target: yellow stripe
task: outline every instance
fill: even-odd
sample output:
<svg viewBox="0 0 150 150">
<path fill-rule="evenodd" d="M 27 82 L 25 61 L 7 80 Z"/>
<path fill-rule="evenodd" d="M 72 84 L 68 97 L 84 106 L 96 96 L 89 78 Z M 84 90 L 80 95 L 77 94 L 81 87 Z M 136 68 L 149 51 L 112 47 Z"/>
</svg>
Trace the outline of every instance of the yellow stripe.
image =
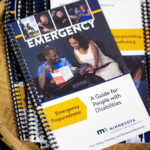
<svg viewBox="0 0 150 150">
<path fill-rule="evenodd" d="M 18 35 L 14 38 L 19 38 L 23 36 L 21 33 L 20 35 Z"/>
<path fill-rule="evenodd" d="M 98 13 L 102 11 L 102 9 L 99 9 L 91 12 L 94 14 Z"/>
<path fill-rule="evenodd" d="M 136 50 L 144 50 L 144 45 L 143 34 L 143 30 L 141 29 L 111 29 L 111 31 L 119 48 L 121 51 Z"/>
<path fill-rule="evenodd" d="M 7 11 L 6 14 L 10 13 L 13 14 L 16 12 L 14 11 Z"/>
<path fill-rule="evenodd" d="M 47 117 L 47 119 L 46 120 L 49 121 L 50 126 L 51 124 L 51 129 L 54 130 L 62 128 L 76 123 L 85 120 L 87 120 L 87 108 L 85 104 L 83 102 L 79 97 L 75 97 L 75 98 L 68 100 L 65 101 L 51 106 L 47 107 L 43 110 L 45 113 Z M 63 110 L 71 110 L 68 112 Z M 43 123 L 45 120 L 45 119 L 43 119 Z M 70 109 L 71 108 L 76 108 L 74 109 Z M 78 108 L 76 107 L 77 105 L 78 107 Z M 73 115 L 76 114 L 78 115 Z M 42 114 L 42 111 L 41 112 Z M 56 113 L 57 112 L 59 113 Z M 62 121 L 59 121 L 60 120 Z"/>
<path fill-rule="evenodd" d="M 14 14 L 16 12 L 14 11 L 10 11 L 11 14 Z"/>
<path fill-rule="evenodd" d="M 18 91 L 18 88 L 15 88 L 16 95 L 20 94 L 19 95 L 21 96 L 16 96 L 16 99 L 21 99 L 21 101 L 19 102 L 18 100 L 17 103 L 21 103 L 20 102 L 23 104 L 20 106 L 24 108 L 22 109 L 26 109 L 25 95 L 25 90 L 24 86 L 20 86 L 19 89 L 20 92 L 16 92 Z"/>
</svg>

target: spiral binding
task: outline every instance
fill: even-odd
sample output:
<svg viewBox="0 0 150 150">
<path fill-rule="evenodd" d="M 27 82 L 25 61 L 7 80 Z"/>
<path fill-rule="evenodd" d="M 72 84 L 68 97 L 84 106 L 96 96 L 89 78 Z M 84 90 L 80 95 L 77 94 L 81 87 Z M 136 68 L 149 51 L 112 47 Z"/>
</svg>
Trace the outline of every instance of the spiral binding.
<svg viewBox="0 0 150 150">
<path fill-rule="evenodd" d="M 146 60 L 146 64 L 145 66 L 147 71 L 147 75 L 148 87 L 150 91 L 150 1 L 146 0 L 144 3 L 143 1 L 141 5 L 142 13 L 142 19 L 143 27 L 144 43 L 145 50 Z M 150 94 L 148 90 L 148 99 L 149 101 L 148 106 L 149 104 L 148 108 L 149 116 L 150 114 Z"/>
<path fill-rule="evenodd" d="M 10 80 L 12 95 L 13 100 L 15 109 L 13 110 L 15 110 L 16 118 L 17 122 L 16 120 L 18 126 L 19 134 L 20 139 L 23 141 L 28 139 L 28 135 L 27 130 L 26 122 L 23 120 L 25 117 L 23 110 L 21 101 L 22 99 L 21 100 L 21 95 L 15 94 L 17 93 L 15 92 L 20 93 L 19 87 L 18 84 L 15 84 L 15 80 L 17 80 L 17 76 L 12 74 L 14 74 L 14 71 L 11 70 L 16 70 L 11 66 L 13 62 L 14 61 L 10 61 L 9 56 L 7 45 L 7 39 L 5 39 L 6 43 L 6 49 L 7 63 L 8 69 Z"/>
<path fill-rule="evenodd" d="M 19 66 L 17 62 L 15 56 L 14 58 L 14 53 L 10 50 L 8 49 L 11 49 L 10 44 L 10 43 L 7 37 L 5 37 L 6 45 L 6 55 L 9 62 L 11 67 L 9 67 L 9 69 L 13 76 L 14 81 L 20 81 L 20 78 L 18 78 L 22 76 L 21 73 L 21 72 L 17 66 Z M 10 22 L 14 20 L 15 19 L 14 15 L 15 16 L 14 12 L 12 16 L 12 14 L 10 15 L 11 10 L 13 13 L 14 11 L 10 9 L 12 9 L 12 5 L 13 5 L 11 0 L 7 0 L 6 3 L 6 7 L 5 5 L 6 9 L 5 20 L 5 24 Z M 13 3 L 15 3 L 14 1 L 16 0 L 14 0 Z M 12 72 L 11 70 L 12 68 Z M 6 26 L 5 27 L 6 29 Z M 22 81 L 22 78 L 21 79 Z"/>
<path fill-rule="evenodd" d="M 14 104 L 15 111 L 17 124 L 18 125 L 19 135 L 19 136 L 22 141 L 27 140 L 28 140 L 27 126 L 26 122 L 24 118 L 25 118 L 25 113 L 23 109 L 21 101 L 22 101 L 21 97 L 20 88 L 19 90 L 20 86 L 18 85 L 22 84 L 19 79 L 19 75 L 17 69 L 16 58 L 15 60 L 13 52 L 9 50 L 10 48 L 10 44 L 8 40 L 7 36 L 5 36 L 5 40 L 6 54 L 8 70 L 10 81 L 11 88 L 12 92 L 12 97 Z M 5 14 L 5 31 L 6 29 L 6 23 L 11 22 L 9 21 L 14 20 L 14 12 L 12 8 L 12 1 L 7 0 L 5 5 L 6 9 Z M 20 94 L 19 95 L 16 93 L 20 93 Z"/>
<path fill-rule="evenodd" d="M 38 142 L 41 149 L 45 148 L 49 148 L 49 145 L 46 140 L 45 134 L 44 134 L 42 125 L 39 117 L 37 113 L 34 109 L 30 98 L 29 97 L 28 95 L 28 101 L 27 99 L 28 103 L 27 113 L 28 123 L 28 128 L 30 133 L 29 136 L 30 141 L 37 142 Z"/>
<path fill-rule="evenodd" d="M 16 0 L 15 5 L 16 8 L 15 19 L 20 18 L 21 18 L 21 1 L 20 0 Z"/>
<path fill-rule="evenodd" d="M 40 134 L 39 130 L 39 126 L 42 130 L 43 133 L 43 131 L 42 124 L 39 124 L 40 120 L 38 118 L 37 112 L 35 111 L 32 104 L 31 99 L 28 94 L 27 99 L 27 107 L 28 105 L 27 110 L 28 126 L 28 130 L 30 134 L 29 133 L 29 138 L 31 142 L 39 142 L 37 143 L 45 142 L 45 137 L 44 135 L 42 139 L 40 136 L 42 136 L 38 134 Z M 49 144 L 48 147 L 46 148 L 49 148 Z"/>
<path fill-rule="evenodd" d="M 41 8 L 40 4 L 40 0 L 33 0 L 33 14 L 40 12 L 40 6 Z"/>
<path fill-rule="evenodd" d="M 43 0 L 43 9 L 45 10 L 50 9 L 50 0 Z"/>
<path fill-rule="evenodd" d="M 18 65 L 16 59 L 15 60 L 13 51 L 11 51 L 7 50 L 7 55 L 10 55 L 10 57 L 7 56 L 8 61 L 9 59 L 9 64 L 11 64 L 9 71 L 11 80 L 11 84 L 13 85 L 14 84 L 13 81 L 14 81 L 18 82 L 19 80 L 18 76 L 22 77 L 22 76 L 21 74 L 20 76 L 21 71 L 19 70 L 20 71 L 16 70 L 21 68 L 17 68 Z M 21 1 L 15 0 L 17 1 L 13 2 L 13 4 L 12 3 L 12 1 L 7 1 L 6 4 L 6 8 L 7 12 L 10 12 L 11 7 L 12 8 L 11 4 L 12 5 L 15 4 L 16 5 L 15 7 L 18 13 L 16 17 L 17 17 L 19 18 L 18 19 L 22 19 L 20 18 L 24 15 L 20 15 L 22 14 L 22 11 L 17 9 L 21 9 L 22 6 Z M 6 20 L 5 23 L 8 23 L 16 19 L 15 16 L 14 18 L 15 14 L 14 12 L 14 16 L 11 18 L 11 16 L 5 15 L 6 16 Z M 17 123 L 18 123 L 22 120 L 19 120 L 19 119 L 21 116 L 20 117 L 17 113 L 16 115 L 17 119 Z M 31 134 L 32 138 L 33 136 L 32 132 L 29 133 L 30 136 Z M 21 131 L 18 132 L 20 133 L 18 134 L 23 135 Z M 16 97 L 14 93 L 13 96 L 14 99 Z M 13 45 L 9 43 L 9 46 L 10 44 L 12 48 Z M 34 138 L 35 140 L 37 137 L 33 138 L 32 140 L 32 142 Z M 18 125 L 19 130 L 21 130 L 21 128 L 19 128 L 20 126 L 19 127 Z M 23 79 L 21 79 L 23 78 L 19 79 L 23 81 Z M 15 103 L 15 104 L 16 105 L 19 103 Z M 23 117 L 21 118 L 25 117 L 27 116 L 22 116 Z M 7 47 L 8 47 L 7 43 L 6 46 Z M 36 132 L 34 132 L 35 134 L 36 136 Z M 19 107 L 22 109 L 24 108 Z M 15 106 L 16 107 L 17 110 L 17 107 Z"/>
<path fill-rule="evenodd" d="M 50 125 L 49 126 L 49 121 L 47 121 L 47 118 L 45 113 L 42 107 L 40 106 L 38 106 L 37 109 L 39 111 L 36 111 L 40 114 L 38 115 L 41 116 L 42 120 L 42 124 L 44 124 L 45 130 L 47 128 L 49 129 L 45 131 L 48 131 L 46 132 L 47 136 L 48 141 L 47 139 L 48 144 L 50 144 L 51 148 L 54 150 L 59 148 L 58 144 L 55 137 Z M 42 143 L 44 144 L 40 146 L 43 147 L 45 148 L 47 146 L 46 143 Z"/>
<path fill-rule="evenodd" d="M 37 140 L 36 130 L 35 132 L 37 125 L 36 127 L 35 113 L 33 108 L 32 107 L 32 106 L 29 96 L 27 96 L 27 111 L 28 125 L 28 130 L 30 134 L 29 133 L 29 138 L 31 142 L 35 142 L 35 141 L 39 142 L 39 140 Z"/>
<path fill-rule="evenodd" d="M 16 8 L 16 10 L 15 17 L 16 15 L 15 19 L 20 19 L 25 17 L 26 11 L 26 6 L 25 8 L 26 4 L 25 6 L 26 2 L 27 1 L 21 0 L 16 0 L 16 4 L 15 2 Z"/>
<path fill-rule="evenodd" d="M 26 11 L 26 17 L 33 14 L 32 13 L 33 4 L 32 0 L 26 0 L 26 5 L 25 3 Z"/>
<path fill-rule="evenodd" d="M 40 118 L 37 112 L 38 120 L 38 127 L 39 137 L 41 138 L 43 142 L 40 142 L 39 145 L 41 149 L 44 149 L 49 148 L 49 145 L 45 135 L 44 129 L 41 121 L 40 122 Z M 41 98 L 42 100 L 42 95 Z"/>
<path fill-rule="evenodd" d="M 50 0 L 33 0 L 33 14 L 41 12 L 45 10 L 50 9 Z"/>
<path fill-rule="evenodd" d="M 43 133 L 43 128 L 42 127 L 41 124 L 39 124 L 39 128 L 41 129 L 39 131 L 40 132 L 40 136 L 44 135 L 44 133 Z M 44 143 L 43 143 L 40 145 L 41 146 L 41 149 L 43 147 L 43 148 L 47 148 L 48 144 L 44 142 Z M 37 93 L 36 91 L 31 91 L 32 98 L 37 96 L 35 96 Z M 53 148 L 55 148 L 56 146 L 54 146 L 54 144 L 52 142 L 48 142 L 51 143 Z M 38 7 L 37 7 L 38 5 L 35 5 L 36 7 L 35 8 L 36 10 L 35 11 L 40 11 L 38 10 Z M 32 131 L 31 132 L 35 130 L 33 125 L 32 125 L 33 128 L 31 128 Z M 31 90 L 31 87 L 28 87 L 28 90 Z M 21 18 L 21 15 L 16 16 L 19 18 L 20 17 Z M 11 43 L 11 47 L 13 47 L 14 45 Z M 18 57 L 20 57 L 21 58 L 21 56 L 19 54 Z M 25 71 L 23 73 L 26 73 Z M 17 119 L 20 117 L 17 117 Z M 33 123 L 34 121 L 32 122 Z M 55 144 L 56 144 L 56 141 Z M 17 1 L 18 2 L 18 1 Z M 27 7 L 26 7 L 27 8 Z M 35 88 L 34 88 L 35 89 Z M 34 95 L 34 96 L 33 95 Z M 49 130 L 50 131 L 50 130 Z M 44 137 L 45 138 L 45 137 Z M 50 138 L 49 139 L 50 139 Z"/>
<path fill-rule="evenodd" d="M 48 144 L 49 144 L 51 148 L 56 149 L 58 148 L 57 143 L 55 140 L 54 135 L 50 127 L 49 122 L 44 118 L 46 117 L 42 108 L 40 105 L 38 105 L 41 101 L 40 97 L 39 96 L 35 86 L 29 70 L 26 63 L 22 52 L 17 39 L 15 39 L 15 34 L 11 25 L 9 23 L 7 26 L 7 33 L 13 46 L 13 50 L 15 53 L 18 60 L 19 64 L 24 76 L 25 82 L 28 83 L 27 86 L 28 89 L 32 98 L 33 104 L 34 107 L 37 108 L 37 112 L 39 116 L 41 121 L 42 121 L 42 125 L 44 126 L 44 129 L 46 133 Z M 48 127 L 48 131 L 47 129 Z"/>
<path fill-rule="evenodd" d="M 20 138 L 22 141 L 30 139 L 28 138 L 28 134 L 27 123 L 25 119 L 26 115 L 25 111 L 23 111 L 23 103 L 21 102 L 22 100 L 20 90 L 20 86 L 18 84 L 14 84 L 14 88 L 12 88 L 14 102 L 16 115 L 17 123 L 19 128 L 19 132 Z"/>
<path fill-rule="evenodd" d="M 17 105 L 21 105 L 23 104 L 15 101 L 16 100 L 16 96 L 14 92 L 15 92 L 13 86 L 15 81 L 17 83 L 18 81 L 23 80 L 22 77 L 21 72 L 19 66 L 17 69 L 18 64 L 14 56 L 14 55 L 13 51 L 9 51 L 11 45 L 12 48 L 12 46 L 7 39 L 8 38 L 5 38 L 6 42 L 6 52 L 8 63 L 8 68 L 11 81 L 12 89 L 13 93 L 12 96 L 13 94 L 14 103 L 16 110 L 17 111 L 18 109 Z M 10 1 L 7 0 L 6 3 L 6 11 L 5 20 L 5 24 L 10 22 L 16 19 L 17 19 L 15 15 L 17 13 L 13 13 L 13 16 L 11 15 L 10 14 L 11 11 L 13 6 L 11 6 L 15 4 L 15 8 L 18 9 L 18 8 L 20 9 L 22 4 L 18 1 L 13 0 L 13 3 L 12 0 Z M 22 111 L 22 112 L 16 112 L 16 118 L 18 125 L 20 139 L 23 140 L 22 136 L 23 136 L 25 132 L 27 135 L 27 130 L 22 130 L 26 124 L 25 125 L 26 121 L 25 123 L 26 120 L 22 118 L 24 118 L 27 116 L 23 115 L 21 117 L 21 113 L 25 113 Z M 22 17 L 22 12 L 18 11 L 19 12 L 17 18 Z M 30 132 L 31 136 L 33 136 L 32 133 L 34 131 Z M 19 107 L 19 109 L 22 109 L 23 111 L 23 107 Z M 39 139 L 36 137 L 34 138 L 33 139 Z M 26 135 L 24 139 L 26 139 L 27 136 Z M 18 5 L 19 2 L 19 7 Z M 28 5 L 27 8 L 29 7 Z M 14 10 L 13 12 L 15 12 Z M 28 13 L 27 15 L 29 15 Z M 21 122 L 21 126 L 20 124 Z M 22 78 L 19 78 L 20 77 Z"/>
</svg>

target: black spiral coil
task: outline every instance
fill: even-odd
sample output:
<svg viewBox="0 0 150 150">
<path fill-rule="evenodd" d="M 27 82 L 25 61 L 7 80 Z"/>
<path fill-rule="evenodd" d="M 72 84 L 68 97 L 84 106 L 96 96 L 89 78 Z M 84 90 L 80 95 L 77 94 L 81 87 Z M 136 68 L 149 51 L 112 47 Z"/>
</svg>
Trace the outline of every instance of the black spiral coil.
<svg viewBox="0 0 150 150">
<path fill-rule="evenodd" d="M 142 19 L 143 27 L 144 43 L 145 51 L 146 59 L 146 63 L 145 67 L 146 65 L 147 74 L 147 78 L 149 91 L 147 92 L 149 92 L 148 94 L 149 98 L 148 96 L 149 100 L 148 98 L 149 101 L 148 106 L 149 104 L 148 109 L 149 109 L 148 111 L 150 115 L 150 94 L 149 90 L 150 92 L 150 1 L 146 0 L 144 3 L 143 1 L 141 5 L 142 13 Z"/>
<path fill-rule="evenodd" d="M 28 94 L 27 99 L 27 113 L 28 127 L 29 137 L 30 141 L 34 142 L 38 142 L 41 143 L 41 141 L 45 141 L 46 143 L 45 134 L 43 132 L 44 128 L 43 130 L 42 124 L 40 124 L 41 122 L 39 117 L 38 119 L 39 115 L 38 117 L 37 113 L 34 108 L 30 97 Z M 43 138 L 39 137 L 41 136 L 40 134 L 40 132 L 41 134 L 40 129 L 42 130 L 42 134 Z M 49 144 L 48 147 L 45 148 L 49 148 Z"/>
<path fill-rule="evenodd" d="M 40 142 L 39 145 L 41 149 L 44 149 L 49 148 L 49 145 L 46 137 L 45 134 L 43 126 L 38 113 L 37 112 L 38 122 L 38 128 L 39 136 L 42 140 L 44 142 Z M 43 114 L 45 114 L 44 112 Z M 40 115 L 42 115 L 41 113 Z"/>
<path fill-rule="evenodd" d="M 58 149 L 59 147 L 53 132 L 50 125 L 48 120 L 47 119 L 45 112 L 44 112 L 42 107 L 40 106 L 38 106 L 37 109 L 39 111 L 37 111 L 42 118 L 42 124 L 44 124 L 45 130 L 47 128 L 46 132 L 47 136 L 47 143 L 40 144 L 42 145 L 40 146 L 44 148 L 48 145 L 46 144 L 50 144 L 50 147 L 54 150 Z"/>
<path fill-rule="evenodd" d="M 29 139 L 28 134 L 27 123 L 25 119 L 26 115 L 26 114 L 23 110 L 23 106 L 20 90 L 20 86 L 17 85 L 19 84 L 14 84 L 14 88 L 12 88 L 13 92 L 11 93 L 13 93 L 13 97 L 15 108 L 16 117 L 18 126 L 19 128 L 19 132 L 20 138 L 23 142 L 24 141 Z"/>
<path fill-rule="evenodd" d="M 5 43 L 6 49 L 6 53 L 7 59 L 9 63 L 8 69 L 12 76 L 9 77 L 12 78 L 13 76 L 13 81 L 20 81 L 22 80 L 21 75 L 22 77 L 21 72 L 18 67 L 19 66 L 17 61 L 16 60 L 15 55 L 14 57 L 14 53 L 15 52 L 11 51 L 11 45 L 9 41 L 7 36 L 5 36 L 5 40 L 6 44 Z M 12 16 L 12 14 L 11 12 L 10 14 L 12 6 L 13 5 L 11 0 L 7 0 L 6 3 L 5 20 L 5 25 L 10 22 L 15 20 L 15 16 L 14 12 Z M 6 30 L 6 25 L 5 28 Z"/>
<path fill-rule="evenodd" d="M 30 84 L 30 87 L 28 84 L 28 90 L 30 90 L 30 95 L 31 93 L 32 98 L 36 98 L 36 99 L 40 97 L 36 96 L 37 95 L 37 91 L 34 90 L 37 88 L 35 88 L 33 84 Z M 44 131 L 44 129 L 41 122 L 39 120 L 38 128 L 39 126 L 39 132 L 40 136 L 44 136 L 44 139 L 46 139 L 45 135 L 43 129 Z M 41 143 L 40 146 L 42 148 L 47 148 L 47 146 L 52 145 L 53 149 L 54 148 L 58 147 L 53 145 L 55 144 L 56 146 L 56 142 L 52 143 L 54 142 L 49 142 L 49 144 L 45 143 Z M 17 58 L 20 58 L 20 63 L 24 62 L 24 57 L 23 59 L 21 52 L 20 54 L 18 50 L 18 53 Z M 31 135 L 33 131 L 33 134 L 34 135 L 35 128 L 34 130 L 35 126 L 32 124 L 33 125 L 29 124 L 32 128 L 28 130 L 33 130 L 32 131 L 30 131 L 30 133 Z M 14 45 L 16 49 L 20 48 L 16 46 L 19 45 L 16 42 L 9 44 L 12 45 L 10 46 L 14 48 Z M 37 5 L 38 0 L 37 2 L 36 0 L 35 11 L 35 12 L 40 11 L 39 8 L 39 4 Z M 31 7 L 29 9 L 29 6 L 31 6 L 33 5 L 29 5 L 25 7 L 27 11 L 27 7 L 29 11 L 31 9 Z M 21 19 L 22 15 L 19 15 L 19 13 L 17 17 L 16 15 L 16 18 Z M 25 74 L 29 71 L 27 70 L 25 70 L 24 69 L 23 74 Z M 34 120 L 30 120 L 30 116 L 29 119 L 29 121 L 33 123 L 34 123 Z M 26 82 L 32 82 L 32 80 L 26 80 Z M 19 115 L 17 115 L 17 119 L 19 123 Z M 29 78 L 28 79 L 32 77 L 30 75 L 25 77 Z M 26 65 L 24 64 L 22 64 L 22 67 L 26 67 Z M 10 33 L 9 36 L 11 35 L 11 36 L 15 34 Z M 22 110 L 21 103 L 18 103 L 20 104 L 20 107 Z M 27 16 L 31 14 L 29 13 L 27 14 L 25 15 Z M 9 22 L 13 20 L 10 20 L 13 18 L 11 18 L 10 17 Z M 25 120 L 23 119 L 20 121 L 24 122 Z M 47 134 L 50 140 L 50 138 L 48 132 Z M 16 14 L 17 12 L 18 11 L 20 14 L 20 10 L 19 12 L 17 9 Z M 17 1 L 17 3 L 19 2 L 22 2 L 21 1 Z M 36 107 L 37 107 L 37 105 L 33 106 Z M 47 9 L 45 8 L 47 7 L 43 8 L 43 9 Z M 10 31 L 12 32 L 11 28 Z M 50 137 L 53 139 L 55 138 Z M 20 6 L 21 3 L 19 3 Z M 42 117 L 39 118 L 42 119 Z M 20 134 L 22 133 L 20 132 L 19 132 Z M 34 5 L 34 0 L 33 3 Z M 28 4 L 30 3 L 25 3 Z M 16 4 L 16 6 L 17 5 L 19 4 Z M 31 113 L 30 110 L 29 112 Z M 40 114 L 39 112 L 38 115 Z M 23 115 L 22 118 L 24 117 Z M 46 123 L 48 122 L 43 122 Z M 33 90 L 31 90 L 32 88 Z M 50 129 L 49 131 L 51 131 Z M 50 135 L 52 135 L 51 133 Z M 15 66 L 15 63 L 14 64 Z M 21 113 L 20 114 L 21 116 Z"/>
<path fill-rule="evenodd" d="M 40 0 L 33 0 L 33 14 L 35 14 L 39 12 L 40 12 L 40 6 L 41 8 L 40 4 Z"/>
<path fill-rule="evenodd" d="M 26 12 L 26 17 L 32 15 L 33 1 L 31 0 L 26 0 L 26 5 L 25 3 L 26 10 L 25 8 Z"/>
<path fill-rule="evenodd" d="M 37 107 L 37 112 L 39 116 L 45 131 L 47 138 L 48 143 L 49 145 L 52 149 L 56 149 L 58 148 L 57 143 L 54 139 L 54 134 L 53 134 L 48 122 L 49 121 L 42 121 L 44 120 L 46 116 L 45 117 L 44 113 L 40 114 L 42 113 L 40 112 L 44 112 L 40 105 L 39 104 L 41 101 L 40 96 L 39 96 L 33 81 L 32 77 L 25 61 L 25 59 L 23 55 L 22 51 L 19 45 L 18 41 L 15 37 L 15 32 L 14 34 L 12 26 L 13 25 L 9 24 L 7 26 L 7 33 L 11 41 L 13 49 L 12 49 L 15 53 L 18 60 L 19 64 L 24 76 L 25 82 L 27 83 L 27 87 L 29 91 L 30 95 L 32 98 L 33 105 L 36 109 Z M 47 129 L 48 127 L 48 131 Z"/>
<path fill-rule="evenodd" d="M 27 125 L 24 119 L 25 117 L 24 111 L 23 111 L 21 95 L 18 93 L 20 93 L 19 80 L 20 82 L 19 78 L 19 74 L 17 70 L 18 69 L 17 67 L 16 60 L 12 51 L 10 51 L 11 48 L 10 43 L 7 36 L 5 34 L 5 51 L 7 62 L 9 76 L 10 80 L 10 84 L 12 93 L 12 97 L 14 104 L 14 109 L 16 116 L 16 121 L 18 126 L 19 134 L 20 139 L 23 141 L 28 139 Z M 6 30 L 6 23 L 9 23 L 10 21 L 15 19 L 14 15 L 14 11 L 12 14 L 12 5 L 13 5 L 11 0 L 7 0 L 6 2 L 5 9 L 5 28 L 4 30 Z"/>
<path fill-rule="evenodd" d="M 48 145 L 47 141 L 44 131 L 43 126 L 40 120 L 39 116 L 33 107 L 31 99 L 30 100 L 29 96 L 27 96 L 28 100 L 27 98 L 27 107 L 28 105 L 27 110 L 28 126 L 28 132 L 30 133 L 29 136 L 30 141 L 34 142 L 38 142 L 41 149 L 45 148 L 49 148 L 49 143 Z"/>
<path fill-rule="evenodd" d="M 43 9 L 46 10 L 51 8 L 50 1 L 51 0 L 43 0 Z"/>
<path fill-rule="evenodd" d="M 25 17 L 26 15 L 26 1 L 24 0 L 16 0 L 15 6 L 16 4 L 15 8 L 16 6 L 15 19 L 20 19 Z"/>
<path fill-rule="evenodd" d="M 31 141 L 35 141 L 36 139 L 36 130 L 35 132 L 36 124 L 34 110 L 33 111 L 32 105 L 28 94 L 27 99 L 27 115 L 28 125 L 29 139 Z"/>
<path fill-rule="evenodd" d="M 11 0 L 7 0 L 5 3 L 5 23 L 6 21 L 9 22 L 12 20 L 14 20 L 15 16 L 14 15 L 11 11 L 12 5 L 12 1 Z"/>
</svg>

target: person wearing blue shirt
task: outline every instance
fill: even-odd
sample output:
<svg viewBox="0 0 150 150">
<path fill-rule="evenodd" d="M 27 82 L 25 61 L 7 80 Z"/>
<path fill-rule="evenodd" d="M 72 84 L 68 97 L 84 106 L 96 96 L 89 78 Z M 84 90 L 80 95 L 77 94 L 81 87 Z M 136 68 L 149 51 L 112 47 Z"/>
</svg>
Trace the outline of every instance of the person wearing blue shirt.
<svg viewBox="0 0 150 150">
<path fill-rule="evenodd" d="M 46 85 L 47 79 L 50 79 L 50 83 L 52 84 L 56 84 L 55 83 L 50 72 L 53 72 L 54 69 L 58 69 L 65 66 L 71 66 L 70 62 L 65 58 L 59 58 L 59 55 L 56 49 L 53 47 L 49 45 L 48 44 L 45 48 L 44 46 L 43 52 L 44 58 L 47 60 L 40 66 L 39 66 L 38 70 L 38 74 L 39 84 L 41 89 L 44 89 L 45 85 Z"/>
<path fill-rule="evenodd" d="M 88 20 L 91 19 L 91 15 L 90 11 L 86 5 L 85 4 L 81 4 L 80 6 L 81 12 L 81 16 L 82 16 L 80 20 L 80 23 Z"/>
<path fill-rule="evenodd" d="M 75 11 L 71 6 L 68 11 L 68 13 L 70 16 L 75 15 Z"/>
</svg>

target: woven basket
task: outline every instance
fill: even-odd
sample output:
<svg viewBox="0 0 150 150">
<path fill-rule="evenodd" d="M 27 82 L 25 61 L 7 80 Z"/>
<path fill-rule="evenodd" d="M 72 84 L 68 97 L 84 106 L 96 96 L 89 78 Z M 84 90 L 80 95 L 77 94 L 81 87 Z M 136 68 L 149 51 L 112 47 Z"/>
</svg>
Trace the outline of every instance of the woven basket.
<svg viewBox="0 0 150 150">
<path fill-rule="evenodd" d="M 2 0 L 0 3 L 0 47 L 0 136 L 2 141 L 8 145 L 11 149 L 18 150 L 40 150 L 38 146 L 34 143 L 28 142 L 21 142 L 18 137 L 15 117 L 13 103 L 11 95 L 11 91 L 9 82 L 9 78 L 8 74 L 6 58 L 5 53 L 4 40 L 4 36 L 3 27 L 4 29 L 3 20 L 3 15 L 5 7 L 5 0 Z M 106 150 L 150 150 L 150 144 L 125 144 L 126 145 L 122 144 L 118 145 L 115 145 L 109 148 L 105 149 Z"/>
</svg>

